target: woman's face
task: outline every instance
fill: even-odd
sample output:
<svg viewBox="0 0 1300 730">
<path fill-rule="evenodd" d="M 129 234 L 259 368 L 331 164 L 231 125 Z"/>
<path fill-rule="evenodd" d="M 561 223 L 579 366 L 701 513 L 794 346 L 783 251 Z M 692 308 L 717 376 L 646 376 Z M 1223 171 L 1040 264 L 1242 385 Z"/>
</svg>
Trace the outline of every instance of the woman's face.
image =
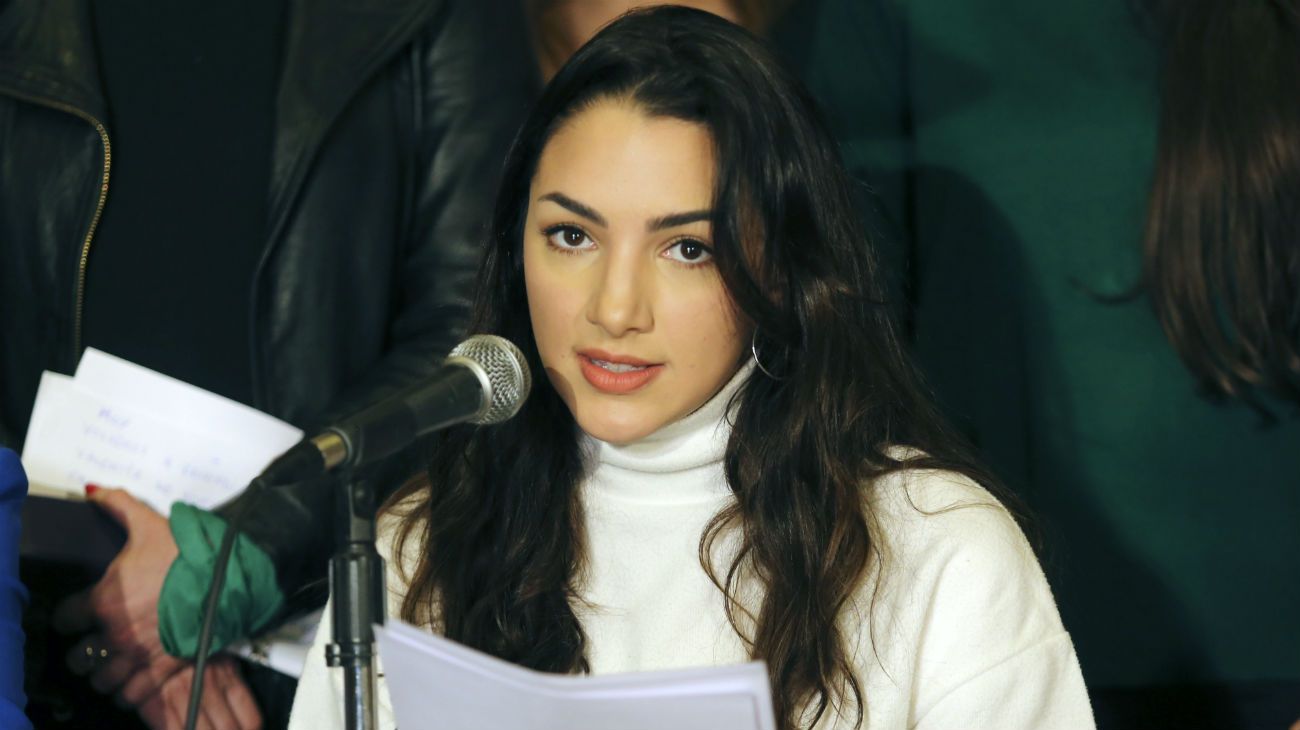
<svg viewBox="0 0 1300 730">
<path fill-rule="evenodd" d="M 647 116 L 627 101 L 601 101 L 570 118 L 545 146 L 532 182 L 523 242 L 525 273 L 533 334 L 548 377 L 585 433 L 613 444 L 633 442 L 689 414 L 711 398 L 736 373 L 748 336 L 734 318 L 732 305 L 713 262 L 710 217 L 715 169 L 711 139 L 705 126 L 675 119 Z"/>
</svg>

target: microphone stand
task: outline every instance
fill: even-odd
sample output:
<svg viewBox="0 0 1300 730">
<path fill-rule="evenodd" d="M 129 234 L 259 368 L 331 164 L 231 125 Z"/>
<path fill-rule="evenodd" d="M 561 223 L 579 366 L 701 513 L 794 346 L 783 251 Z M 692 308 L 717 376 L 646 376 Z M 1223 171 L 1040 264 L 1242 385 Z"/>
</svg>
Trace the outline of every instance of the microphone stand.
<svg viewBox="0 0 1300 730">
<path fill-rule="evenodd" d="M 332 667 L 342 667 L 344 676 L 346 730 L 373 730 L 377 728 L 373 625 L 384 623 L 385 614 L 384 565 L 375 548 L 375 498 L 373 486 L 367 479 L 354 477 L 353 470 L 347 469 L 332 480 L 336 496 L 335 526 L 339 547 L 330 564 L 331 591 L 334 599 L 332 617 L 332 643 L 326 647 L 326 663 Z"/>
</svg>

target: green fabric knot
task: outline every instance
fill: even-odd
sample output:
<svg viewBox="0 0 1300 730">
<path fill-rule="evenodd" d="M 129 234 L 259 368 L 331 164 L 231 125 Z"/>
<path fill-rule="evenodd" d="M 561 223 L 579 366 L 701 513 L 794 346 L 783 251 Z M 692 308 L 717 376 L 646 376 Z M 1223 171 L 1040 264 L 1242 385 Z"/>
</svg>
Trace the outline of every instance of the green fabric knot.
<svg viewBox="0 0 1300 730">
<path fill-rule="evenodd" d="M 195 658 L 202 621 L 202 610 L 208 591 L 218 551 L 228 525 L 220 516 L 178 501 L 172 506 L 169 523 L 180 553 L 169 569 L 160 595 L 158 607 L 159 631 L 163 647 L 170 655 L 182 658 Z M 233 642 L 254 635 L 281 610 L 285 601 L 277 583 L 274 566 L 268 555 L 244 534 L 236 537 L 213 627 L 212 654 Z"/>
</svg>

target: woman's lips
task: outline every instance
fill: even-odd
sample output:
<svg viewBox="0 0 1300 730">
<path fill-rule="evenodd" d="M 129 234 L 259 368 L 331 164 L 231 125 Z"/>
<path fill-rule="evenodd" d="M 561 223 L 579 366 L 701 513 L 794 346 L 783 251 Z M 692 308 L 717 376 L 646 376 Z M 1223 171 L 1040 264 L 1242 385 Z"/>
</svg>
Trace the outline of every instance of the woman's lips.
<svg viewBox="0 0 1300 730">
<path fill-rule="evenodd" d="M 584 377 L 593 387 L 602 392 L 613 394 L 626 394 L 643 387 L 656 377 L 663 368 L 661 364 L 650 364 L 631 358 L 611 356 L 600 357 L 606 353 L 578 353 L 580 369 Z"/>
</svg>

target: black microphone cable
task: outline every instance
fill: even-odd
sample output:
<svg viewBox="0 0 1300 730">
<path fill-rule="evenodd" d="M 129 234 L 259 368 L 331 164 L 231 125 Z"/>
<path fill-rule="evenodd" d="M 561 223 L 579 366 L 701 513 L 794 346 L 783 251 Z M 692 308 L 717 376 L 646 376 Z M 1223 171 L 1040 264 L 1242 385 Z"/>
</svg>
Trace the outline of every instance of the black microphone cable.
<svg viewBox="0 0 1300 730">
<path fill-rule="evenodd" d="M 250 483 L 246 491 L 249 495 L 230 516 L 217 554 L 207 595 L 205 599 L 194 667 L 194 674 L 190 693 L 185 725 L 186 730 L 196 730 L 198 714 L 200 709 L 204 675 L 211 646 L 213 629 L 220 595 L 223 587 L 229 561 L 242 519 L 249 509 L 262 495 L 268 487 L 267 482 L 260 476 Z"/>
</svg>

